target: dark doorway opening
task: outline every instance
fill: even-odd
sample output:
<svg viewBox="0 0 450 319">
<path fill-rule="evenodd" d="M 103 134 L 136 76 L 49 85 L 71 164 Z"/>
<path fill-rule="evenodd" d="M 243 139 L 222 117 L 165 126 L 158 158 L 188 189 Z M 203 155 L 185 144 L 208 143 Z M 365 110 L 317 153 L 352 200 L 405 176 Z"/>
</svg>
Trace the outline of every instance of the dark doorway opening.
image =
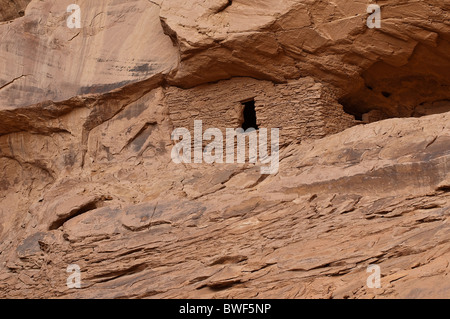
<svg viewBox="0 0 450 319">
<path fill-rule="evenodd" d="M 255 100 L 251 100 L 246 102 L 241 102 L 244 106 L 243 115 L 244 120 L 242 126 L 243 129 L 246 130 L 249 128 L 253 128 L 257 130 L 259 129 L 257 125 L 257 121 L 255 107 Z"/>
</svg>

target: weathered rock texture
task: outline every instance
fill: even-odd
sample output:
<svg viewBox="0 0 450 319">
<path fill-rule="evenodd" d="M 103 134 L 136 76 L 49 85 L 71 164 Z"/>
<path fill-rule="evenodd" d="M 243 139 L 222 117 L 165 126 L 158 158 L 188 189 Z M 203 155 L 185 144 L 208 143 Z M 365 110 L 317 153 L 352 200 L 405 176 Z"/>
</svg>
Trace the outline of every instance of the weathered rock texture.
<svg viewBox="0 0 450 319">
<path fill-rule="evenodd" d="M 17 19 L 0 24 L 0 286 L 0 297 L 59 298 L 195 298 L 315 298 L 450 297 L 450 166 L 450 77 L 450 30 L 448 1 L 382 1 L 382 29 L 368 29 L 365 23 L 369 1 L 230 1 L 132 0 L 77 1 L 82 10 L 82 29 L 69 29 L 66 24 L 68 1 L 30 1 L 22 18 L 3 10 L 1 20 Z M 194 120 L 203 120 L 203 128 L 237 128 L 242 125 L 244 103 L 254 101 L 258 127 L 280 128 L 280 168 L 276 175 L 260 175 L 260 164 L 175 164 L 171 158 L 173 129 L 183 127 L 193 130 Z M 368 289 L 366 268 L 372 263 L 382 267 L 381 289 Z M 69 289 L 66 284 L 69 264 L 81 266 L 82 289 Z"/>
<path fill-rule="evenodd" d="M 66 20 L 71 14 L 65 11 L 72 0 L 60 1 L 32 1 L 28 6 L 24 17 L 1 27 L 0 56 L 2 60 L 0 82 L 0 99 L 4 107 L 12 108 L 36 103 L 47 100 L 62 101 L 77 95 L 108 92 L 128 84 L 142 81 L 155 74 L 168 72 L 177 65 L 178 59 L 177 52 L 168 37 L 164 35 L 158 16 L 159 9 L 157 5 L 145 0 L 121 1 L 79 1 L 82 29 L 71 29 L 67 27 Z"/>
<path fill-rule="evenodd" d="M 0 9 L 1 7 L 0 16 L 0 21 L 5 21 L 12 20 L 19 17 L 24 16 L 26 6 L 29 4 L 31 0 L 1 0 L 0 3 Z"/>
</svg>

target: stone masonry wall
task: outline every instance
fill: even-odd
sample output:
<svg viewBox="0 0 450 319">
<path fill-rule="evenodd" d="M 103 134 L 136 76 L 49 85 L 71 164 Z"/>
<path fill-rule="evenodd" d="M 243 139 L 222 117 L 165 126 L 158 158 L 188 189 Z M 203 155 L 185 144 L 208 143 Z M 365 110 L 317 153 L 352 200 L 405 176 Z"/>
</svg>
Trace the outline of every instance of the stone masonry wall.
<svg viewBox="0 0 450 319">
<path fill-rule="evenodd" d="M 210 128 L 220 128 L 224 133 L 226 128 L 240 128 L 243 122 L 243 102 L 254 99 L 258 128 L 280 128 L 280 145 L 298 142 L 304 139 L 317 139 L 343 130 L 356 124 L 354 118 L 344 112 L 341 105 L 334 99 L 332 94 L 321 83 L 317 83 L 311 78 L 304 78 L 283 84 L 276 84 L 266 81 L 260 81 L 249 78 L 235 78 L 216 83 L 199 86 L 191 89 L 169 88 L 166 92 L 165 102 L 168 106 L 170 118 L 175 128 L 184 127 L 193 132 L 194 120 L 203 120 L 203 130 Z"/>
</svg>

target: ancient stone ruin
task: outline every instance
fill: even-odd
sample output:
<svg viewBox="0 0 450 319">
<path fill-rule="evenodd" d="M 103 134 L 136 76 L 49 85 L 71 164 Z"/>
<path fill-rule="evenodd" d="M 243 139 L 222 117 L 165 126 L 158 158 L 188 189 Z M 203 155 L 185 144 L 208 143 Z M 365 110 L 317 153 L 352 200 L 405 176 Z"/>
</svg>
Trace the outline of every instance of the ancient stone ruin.
<svg viewBox="0 0 450 319">
<path fill-rule="evenodd" d="M 236 0 L 95 0 L 0 0 L 0 298 L 448 298 L 450 289 L 450 170 L 450 2 L 445 0 L 402 1 Z M 180 127 L 193 134 L 195 121 L 202 121 L 201 138 L 209 131 L 226 135 L 227 130 L 255 128 L 259 137 L 264 130 L 279 130 L 278 150 L 268 141 L 277 166 L 271 173 L 263 173 L 263 156 L 252 162 L 250 143 L 243 162 L 196 161 L 175 163 L 173 132 Z M 200 141 L 200 154 L 205 154 L 213 138 Z M 379 281 L 370 281 L 371 269 L 379 269 Z M 380 16 L 370 12 L 373 5 L 380 7 Z M 192 154 L 199 154 L 193 137 Z M 238 150 L 239 141 L 229 143 Z"/>
</svg>

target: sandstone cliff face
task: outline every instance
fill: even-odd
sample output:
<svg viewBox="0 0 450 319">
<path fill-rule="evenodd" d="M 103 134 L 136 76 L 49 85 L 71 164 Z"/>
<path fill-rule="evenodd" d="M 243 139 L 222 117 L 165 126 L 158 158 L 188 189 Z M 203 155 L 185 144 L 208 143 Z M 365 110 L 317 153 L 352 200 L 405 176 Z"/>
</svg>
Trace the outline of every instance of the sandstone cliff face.
<svg viewBox="0 0 450 319">
<path fill-rule="evenodd" d="M 450 145 L 450 30 L 448 1 L 431 0 L 409 3 L 391 0 L 382 2 L 382 29 L 369 29 L 366 25 L 368 1 L 197 1 L 161 0 L 77 1 L 81 9 L 81 29 L 71 29 L 66 26 L 68 1 L 13 1 L 14 8 L 26 8 L 23 18 L 2 4 L 0 35 L 0 297 L 190 298 L 194 297 L 261 298 L 295 298 L 450 297 L 449 265 L 450 261 L 450 173 L 449 169 Z M 203 120 L 203 128 L 237 128 L 243 125 L 243 108 L 251 101 L 259 128 L 280 128 L 280 164 L 277 175 L 261 175 L 260 164 L 175 164 L 171 159 L 173 129 L 183 127 L 193 131 L 195 120 Z M 66 284 L 68 264 L 80 265 L 82 282 L 81 289 L 70 289 Z M 366 268 L 372 263 L 381 266 L 381 288 L 368 288 Z"/>
<path fill-rule="evenodd" d="M 12 20 L 19 17 L 24 16 L 26 6 L 30 3 L 30 0 L 2 0 L 0 3 L 1 10 L 0 15 L 0 21 L 7 21 Z"/>
<path fill-rule="evenodd" d="M 167 73 L 178 64 L 177 52 L 168 37 L 164 35 L 159 19 L 159 7 L 145 0 L 123 1 L 83 1 L 79 3 L 81 10 L 81 29 L 72 29 L 67 27 L 66 20 L 70 14 L 66 8 L 74 1 L 33 1 L 28 5 L 25 16 L 3 26 L 0 32 L 2 39 L 0 46 L 2 60 L 9 63 L 2 63 L 0 99 L 4 107 L 12 108 L 29 105 L 48 100 L 59 101 L 66 100 L 74 96 L 92 93 L 105 93 L 129 84 L 139 82 L 159 73 Z"/>
</svg>

